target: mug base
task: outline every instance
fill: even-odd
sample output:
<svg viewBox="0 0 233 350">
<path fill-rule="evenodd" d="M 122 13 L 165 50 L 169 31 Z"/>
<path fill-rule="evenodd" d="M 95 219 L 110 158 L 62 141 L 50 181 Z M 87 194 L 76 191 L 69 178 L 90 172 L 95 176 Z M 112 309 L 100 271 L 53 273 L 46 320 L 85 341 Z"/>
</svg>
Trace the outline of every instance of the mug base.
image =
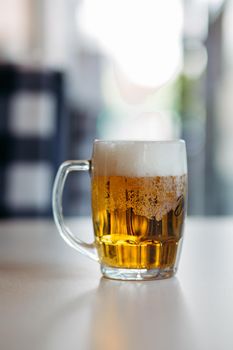
<svg viewBox="0 0 233 350">
<path fill-rule="evenodd" d="M 177 268 L 172 267 L 163 269 L 130 269 L 118 268 L 110 267 L 105 265 L 101 265 L 101 271 L 104 277 L 112 279 L 121 280 L 134 280 L 138 281 L 143 280 L 155 280 L 166 279 L 171 277 L 175 275 L 177 271 Z"/>
</svg>

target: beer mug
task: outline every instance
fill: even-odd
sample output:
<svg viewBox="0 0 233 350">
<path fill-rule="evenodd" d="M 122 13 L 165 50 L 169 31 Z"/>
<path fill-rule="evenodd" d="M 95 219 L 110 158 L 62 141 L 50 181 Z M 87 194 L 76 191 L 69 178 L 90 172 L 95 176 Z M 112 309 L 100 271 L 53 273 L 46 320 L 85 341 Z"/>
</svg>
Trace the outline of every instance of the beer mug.
<svg viewBox="0 0 233 350">
<path fill-rule="evenodd" d="M 53 192 L 53 212 L 56 225 L 63 239 L 72 247 L 81 253 L 100 263 L 102 274 L 106 277 L 124 280 L 137 280 L 160 279 L 171 277 L 176 273 L 180 256 L 183 238 L 183 231 L 186 212 L 187 188 L 187 167 L 185 142 L 181 140 L 169 141 L 113 141 L 95 140 L 93 147 L 92 160 L 73 160 L 64 162 L 60 167 L 55 180 Z M 62 210 L 62 197 L 65 180 L 71 171 L 88 171 L 91 177 L 92 215 L 94 234 L 94 242 L 90 244 L 82 241 L 65 225 Z"/>
</svg>

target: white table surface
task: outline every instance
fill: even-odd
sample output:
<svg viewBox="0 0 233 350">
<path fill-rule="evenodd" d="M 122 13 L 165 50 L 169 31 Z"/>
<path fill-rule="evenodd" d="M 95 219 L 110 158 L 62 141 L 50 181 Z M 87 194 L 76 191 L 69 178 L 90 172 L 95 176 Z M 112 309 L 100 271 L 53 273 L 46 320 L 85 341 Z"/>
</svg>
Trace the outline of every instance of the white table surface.
<svg viewBox="0 0 233 350">
<path fill-rule="evenodd" d="M 187 220 L 184 244 L 178 273 L 175 278 L 161 281 L 135 282 L 126 282 L 109 280 L 102 278 L 97 264 L 80 255 L 65 244 L 57 232 L 53 223 L 48 221 L 0 221 L 0 349 L 67 350 L 132 350 L 142 349 L 171 350 L 233 350 L 233 218 L 207 219 L 196 218 Z M 79 228 L 84 236 L 92 231 L 89 218 L 72 222 L 72 227 Z"/>
</svg>

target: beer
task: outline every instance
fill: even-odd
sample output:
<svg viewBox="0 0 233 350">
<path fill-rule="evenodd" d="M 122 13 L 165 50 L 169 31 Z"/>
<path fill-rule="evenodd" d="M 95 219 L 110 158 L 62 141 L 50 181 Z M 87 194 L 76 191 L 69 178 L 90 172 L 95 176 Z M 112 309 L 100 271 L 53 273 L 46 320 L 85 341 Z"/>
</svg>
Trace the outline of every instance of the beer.
<svg viewBox="0 0 233 350">
<path fill-rule="evenodd" d="M 92 178 L 92 198 L 93 222 L 96 240 L 96 245 L 101 263 L 110 267 L 138 269 L 162 269 L 171 268 L 175 265 L 179 244 L 182 239 L 185 210 L 186 184 L 186 175 L 170 176 L 142 176 L 138 177 L 115 175 L 102 176 L 94 174 Z"/>
<path fill-rule="evenodd" d="M 79 252 L 100 263 L 100 268 L 103 275 L 108 278 L 126 280 L 144 280 L 166 278 L 173 276 L 177 271 L 183 236 L 183 226 L 185 217 L 186 197 L 187 167 L 185 141 L 181 140 L 167 141 L 133 141 L 127 140 L 117 141 L 95 140 L 93 146 L 92 160 L 73 160 L 64 162 L 59 169 L 54 183 L 53 194 L 53 210 L 55 222 L 62 237 L 68 244 Z M 79 239 L 64 223 L 62 208 L 62 198 L 64 185 L 67 177 L 71 171 L 84 171 L 89 172 L 91 179 L 92 205 L 92 215 L 95 239 L 93 243 L 86 243 Z"/>
</svg>

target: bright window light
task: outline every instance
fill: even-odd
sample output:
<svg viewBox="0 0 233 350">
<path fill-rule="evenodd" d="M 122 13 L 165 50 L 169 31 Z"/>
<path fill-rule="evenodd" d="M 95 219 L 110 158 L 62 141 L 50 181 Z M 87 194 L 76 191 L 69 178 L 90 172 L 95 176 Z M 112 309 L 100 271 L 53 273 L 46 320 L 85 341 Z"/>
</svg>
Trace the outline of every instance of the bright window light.
<svg viewBox="0 0 233 350">
<path fill-rule="evenodd" d="M 116 63 L 122 72 L 127 76 L 129 80 L 138 85 L 153 87 L 157 87 L 165 83 L 179 72 L 182 64 L 182 35 L 183 13 L 181 0 L 165 0 L 161 1 L 149 0 L 139 0 L 135 1 L 131 0 L 84 0 L 77 10 L 77 23 L 79 31 L 81 32 L 100 48 L 104 54 L 110 56 Z"/>
</svg>

